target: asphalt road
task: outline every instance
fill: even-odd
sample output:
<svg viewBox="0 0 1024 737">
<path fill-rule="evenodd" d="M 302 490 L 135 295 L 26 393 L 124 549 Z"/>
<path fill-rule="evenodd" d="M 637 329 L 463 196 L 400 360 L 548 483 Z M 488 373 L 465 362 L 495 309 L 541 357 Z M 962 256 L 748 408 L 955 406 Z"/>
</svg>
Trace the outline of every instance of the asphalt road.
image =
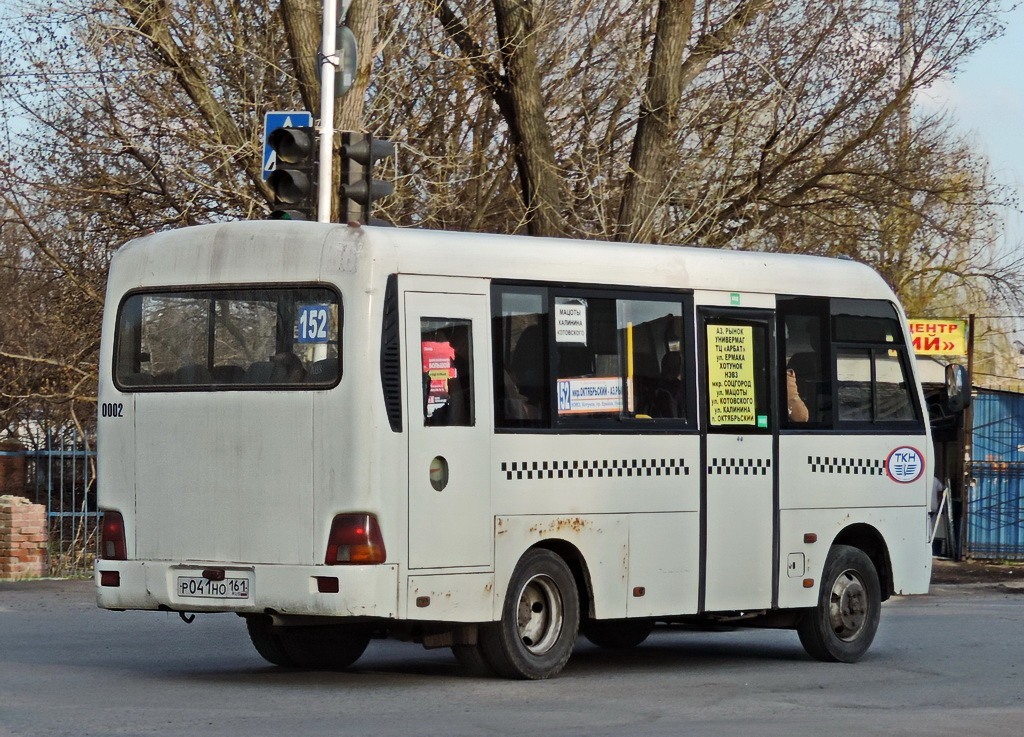
<svg viewBox="0 0 1024 737">
<path fill-rule="evenodd" d="M 189 626 L 170 613 L 104 612 L 94 608 L 90 581 L 0 583 L 0 737 L 87 735 L 333 735 L 448 735 L 736 735 L 779 736 L 1022 735 L 1024 725 L 1024 592 L 974 586 L 939 586 L 928 596 L 893 600 L 884 606 L 881 629 L 871 652 L 857 665 L 821 664 L 806 657 L 793 632 L 739 631 L 725 633 L 657 632 L 641 647 L 629 652 L 605 652 L 582 641 L 561 676 L 545 682 L 516 682 L 464 677 L 448 650 L 426 651 L 417 645 L 376 641 L 352 670 L 341 673 L 289 671 L 266 665 L 249 645 L 242 620 L 232 615 L 201 615 Z"/>
</svg>

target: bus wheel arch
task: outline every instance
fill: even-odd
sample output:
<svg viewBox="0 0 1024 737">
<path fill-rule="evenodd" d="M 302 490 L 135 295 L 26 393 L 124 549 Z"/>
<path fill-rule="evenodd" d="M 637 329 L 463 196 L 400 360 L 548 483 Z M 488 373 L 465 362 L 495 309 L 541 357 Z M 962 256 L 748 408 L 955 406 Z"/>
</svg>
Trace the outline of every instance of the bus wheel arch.
<svg viewBox="0 0 1024 737">
<path fill-rule="evenodd" d="M 547 539 L 536 544 L 523 553 L 539 548 L 550 550 L 561 558 L 569 568 L 573 575 L 578 593 L 580 614 L 581 617 L 592 617 L 594 613 L 594 605 L 593 586 L 589 569 L 582 553 L 574 544 L 562 539 Z"/>
<path fill-rule="evenodd" d="M 875 527 L 862 523 L 858 523 L 843 529 L 832 542 L 832 546 L 843 545 L 859 549 L 870 559 L 876 570 L 880 587 L 881 601 L 886 601 L 894 592 L 894 585 L 890 555 L 888 548 L 882 535 Z"/>
</svg>

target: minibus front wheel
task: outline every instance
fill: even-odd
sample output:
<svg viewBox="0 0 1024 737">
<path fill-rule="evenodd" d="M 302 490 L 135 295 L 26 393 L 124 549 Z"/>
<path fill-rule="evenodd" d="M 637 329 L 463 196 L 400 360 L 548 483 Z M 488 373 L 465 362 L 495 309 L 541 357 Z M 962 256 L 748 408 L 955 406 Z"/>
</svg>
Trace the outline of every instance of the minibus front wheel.
<svg viewBox="0 0 1024 737">
<path fill-rule="evenodd" d="M 873 641 L 880 619 L 881 599 L 878 573 L 870 558 L 859 548 L 843 545 L 834 545 L 829 552 L 823 571 L 817 606 L 806 611 L 797 624 L 797 629 L 801 642 L 808 654 L 821 661 L 854 663 L 861 658 Z"/>
</svg>

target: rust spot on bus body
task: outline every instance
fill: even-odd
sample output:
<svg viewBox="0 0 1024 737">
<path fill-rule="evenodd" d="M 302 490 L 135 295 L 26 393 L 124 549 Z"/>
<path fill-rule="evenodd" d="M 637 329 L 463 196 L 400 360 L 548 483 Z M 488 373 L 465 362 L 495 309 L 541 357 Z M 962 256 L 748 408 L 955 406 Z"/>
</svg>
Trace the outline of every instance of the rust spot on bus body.
<svg viewBox="0 0 1024 737">
<path fill-rule="evenodd" d="M 548 534 L 572 532 L 579 533 L 585 528 L 593 525 L 594 522 L 578 517 L 560 517 L 552 520 L 544 524 L 535 524 L 529 528 L 529 532 L 544 535 Z"/>
</svg>

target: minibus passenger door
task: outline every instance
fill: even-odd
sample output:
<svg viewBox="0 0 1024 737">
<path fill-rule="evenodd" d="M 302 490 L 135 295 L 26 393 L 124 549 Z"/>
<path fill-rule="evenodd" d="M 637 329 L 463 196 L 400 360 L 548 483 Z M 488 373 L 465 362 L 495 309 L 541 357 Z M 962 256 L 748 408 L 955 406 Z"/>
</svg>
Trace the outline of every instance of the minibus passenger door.
<svg viewBox="0 0 1024 737">
<path fill-rule="evenodd" d="M 771 342 L 773 319 L 771 313 L 762 311 L 720 309 L 703 311 L 703 403 L 705 435 L 704 491 L 702 495 L 703 563 L 703 611 L 733 611 L 766 608 L 772 606 L 777 508 L 775 488 L 776 469 L 774 403 Z"/>
<path fill-rule="evenodd" d="M 405 293 L 406 376 L 409 404 L 409 568 L 486 566 L 491 564 L 493 524 L 491 520 L 488 466 L 491 429 L 489 309 L 488 295 L 411 292 Z"/>
</svg>

